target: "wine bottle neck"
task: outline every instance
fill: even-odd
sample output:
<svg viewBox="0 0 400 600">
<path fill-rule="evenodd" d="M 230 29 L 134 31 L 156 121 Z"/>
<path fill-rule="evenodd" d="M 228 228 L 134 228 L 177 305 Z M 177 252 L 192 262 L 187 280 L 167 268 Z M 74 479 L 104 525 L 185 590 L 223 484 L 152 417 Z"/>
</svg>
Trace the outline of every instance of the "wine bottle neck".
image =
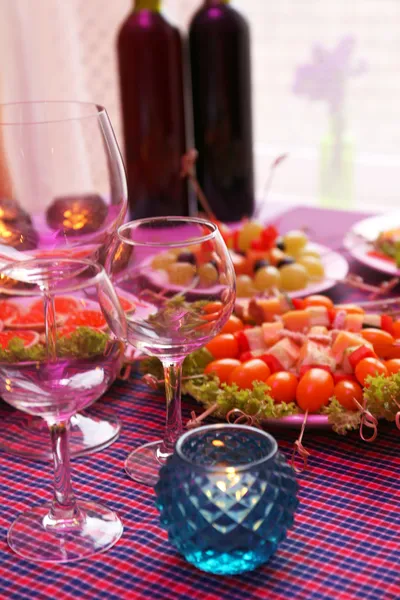
<svg viewBox="0 0 400 600">
<path fill-rule="evenodd" d="M 161 0 L 134 0 L 134 11 L 136 12 L 142 10 L 149 10 L 155 12 L 159 12 L 161 8 Z"/>
<path fill-rule="evenodd" d="M 209 7 L 210 6 L 215 6 L 225 4 L 229 4 L 230 2 L 230 0 L 205 0 L 205 6 Z"/>
</svg>

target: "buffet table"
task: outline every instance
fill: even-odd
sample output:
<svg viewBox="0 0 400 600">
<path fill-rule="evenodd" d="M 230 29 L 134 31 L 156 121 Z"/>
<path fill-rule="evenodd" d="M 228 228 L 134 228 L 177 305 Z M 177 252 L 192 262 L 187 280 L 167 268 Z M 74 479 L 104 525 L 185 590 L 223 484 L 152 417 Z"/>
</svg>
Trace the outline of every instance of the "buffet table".
<svg viewBox="0 0 400 600">
<path fill-rule="evenodd" d="M 116 383 L 102 401 L 116 412 L 123 422 L 123 430 L 118 441 L 103 451 L 74 461 L 74 478 L 76 494 L 80 499 L 101 501 L 119 514 L 125 527 L 121 540 L 108 552 L 82 562 L 51 566 L 30 563 L 13 554 L 6 542 L 7 529 L 18 514 L 28 507 L 42 502 L 51 496 L 51 466 L 0 453 L 0 598 L 15 600 L 139 599 L 148 597 L 154 600 L 240 600 L 254 598 L 274 600 L 292 599 L 299 600 L 394 600 L 400 598 L 400 479 L 400 432 L 392 425 L 380 425 L 378 439 L 372 445 L 361 441 L 357 432 L 344 437 L 326 431 L 305 431 L 304 444 L 311 453 L 309 469 L 299 476 L 300 502 L 294 527 L 269 563 L 256 571 L 235 577 L 219 577 L 200 572 L 183 560 L 168 543 L 165 532 L 160 528 L 152 490 L 129 479 L 123 469 L 124 460 L 132 447 L 156 439 L 162 431 L 165 413 L 163 394 L 149 390 L 134 373 L 130 381 Z M 343 233 L 364 215 L 298 207 L 274 218 L 282 231 L 307 226 L 312 239 L 340 252 Z M 362 293 L 340 284 L 328 294 L 336 301 L 367 299 Z M 274 430 L 280 448 L 289 458 L 298 432 Z M 383 280 L 379 275 L 350 261 L 350 271 L 360 273 L 369 283 Z M 184 420 L 188 419 L 194 404 L 188 401 L 184 403 Z"/>
</svg>

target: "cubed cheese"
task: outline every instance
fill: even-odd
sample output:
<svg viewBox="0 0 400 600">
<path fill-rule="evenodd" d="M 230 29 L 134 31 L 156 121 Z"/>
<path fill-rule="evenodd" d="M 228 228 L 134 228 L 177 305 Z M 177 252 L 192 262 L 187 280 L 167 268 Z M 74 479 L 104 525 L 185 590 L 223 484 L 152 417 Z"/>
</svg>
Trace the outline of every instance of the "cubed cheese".
<svg viewBox="0 0 400 600">
<path fill-rule="evenodd" d="M 270 346 L 274 344 L 279 341 L 280 337 L 279 332 L 284 329 L 283 323 L 280 321 L 274 321 L 276 322 L 264 323 L 261 325 L 263 333 L 263 339 L 267 346 Z"/>
</svg>

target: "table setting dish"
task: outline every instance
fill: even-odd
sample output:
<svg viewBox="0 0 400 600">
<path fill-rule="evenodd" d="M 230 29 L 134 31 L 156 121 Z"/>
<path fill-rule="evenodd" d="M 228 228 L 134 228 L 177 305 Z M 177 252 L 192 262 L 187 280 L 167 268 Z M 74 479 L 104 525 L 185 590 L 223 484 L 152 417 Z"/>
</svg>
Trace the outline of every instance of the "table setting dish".
<svg viewBox="0 0 400 600">
<path fill-rule="evenodd" d="M 277 226 L 245 219 L 240 224 L 228 225 L 214 220 L 228 248 L 235 269 L 236 279 L 236 292 L 238 301 L 245 303 L 250 298 L 268 292 L 273 289 L 287 293 L 289 297 L 294 298 L 319 293 L 327 290 L 345 279 L 348 273 L 348 263 L 342 255 L 323 245 L 312 242 L 303 230 L 292 230 L 280 236 Z M 207 262 L 203 248 L 197 244 L 191 244 L 175 253 L 161 252 L 153 257 L 149 264 L 152 269 L 152 282 L 155 287 L 169 286 L 173 291 L 176 281 L 183 280 L 189 285 L 193 278 L 193 266 L 197 264 L 203 267 L 200 271 L 200 278 L 215 278 L 215 274 Z"/>
<path fill-rule="evenodd" d="M 349 253 L 357 260 L 366 266 L 392 276 L 399 276 L 400 270 L 396 256 L 399 235 L 400 211 L 393 211 L 364 219 L 356 223 L 346 235 L 344 239 L 344 244 Z"/>
<path fill-rule="evenodd" d="M 380 386 L 393 385 L 393 397 L 396 398 L 397 373 L 400 368 L 400 322 L 397 318 L 396 302 L 334 305 L 328 297 L 318 295 L 292 300 L 282 295 L 277 297 L 253 299 L 246 314 L 232 315 L 219 334 L 200 351 L 189 356 L 183 367 L 183 390 L 204 405 L 205 413 L 189 420 L 188 427 L 199 425 L 205 416 L 230 419 L 237 417 L 240 421 L 267 427 L 301 429 L 306 422 L 307 429 L 331 428 L 339 434 L 362 427 L 367 406 L 373 406 L 372 412 L 376 417 L 394 420 L 399 408 L 394 400 L 390 401 L 380 410 L 377 396 L 381 397 Z M 145 381 L 153 385 L 162 376 L 156 361 L 143 359 L 141 366 Z"/>
</svg>

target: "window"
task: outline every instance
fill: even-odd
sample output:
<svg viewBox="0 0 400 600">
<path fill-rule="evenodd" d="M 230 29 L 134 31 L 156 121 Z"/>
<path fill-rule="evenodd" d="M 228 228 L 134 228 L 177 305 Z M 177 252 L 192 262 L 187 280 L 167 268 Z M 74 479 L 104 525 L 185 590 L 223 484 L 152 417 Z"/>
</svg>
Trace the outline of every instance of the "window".
<svg viewBox="0 0 400 600">
<path fill-rule="evenodd" d="M 331 50 L 346 36 L 353 36 L 355 44 L 353 63 L 363 58 L 367 65 L 367 72 L 349 80 L 345 112 L 346 128 L 353 138 L 350 160 L 354 170 L 354 194 L 344 202 L 347 207 L 372 210 L 396 206 L 400 192 L 400 33 L 399 27 L 400 5 L 398 0 L 278 0 L 237 0 L 232 3 L 250 22 L 252 37 L 253 112 L 257 193 L 262 197 L 269 165 L 277 155 L 287 151 L 289 157 L 277 170 L 272 189 L 272 198 L 297 203 L 320 203 L 319 187 L 321 144 L 330 127 L 329 111 L 325 102 L 316 102 L 292 93 L 296 67 L 311 61 L 313 46 L 318 43 Z M 117 77 L 114 46 L 117 28 L 131 8 L 131 0 L 71 0 L 67 3 L 42 0 L 38 3 L 28 3 L 24 0 L 7 1 L 1 26 L 0 49 L 3 59 L 0 89 L 2 100 L 77 98 L 95 100 L 107 106 L 119 139 L 121 139 Z M 166 15 L 185 29 L 191 15 L 200 4 L 200 0 L 164 0 Z"/>
</svg>

